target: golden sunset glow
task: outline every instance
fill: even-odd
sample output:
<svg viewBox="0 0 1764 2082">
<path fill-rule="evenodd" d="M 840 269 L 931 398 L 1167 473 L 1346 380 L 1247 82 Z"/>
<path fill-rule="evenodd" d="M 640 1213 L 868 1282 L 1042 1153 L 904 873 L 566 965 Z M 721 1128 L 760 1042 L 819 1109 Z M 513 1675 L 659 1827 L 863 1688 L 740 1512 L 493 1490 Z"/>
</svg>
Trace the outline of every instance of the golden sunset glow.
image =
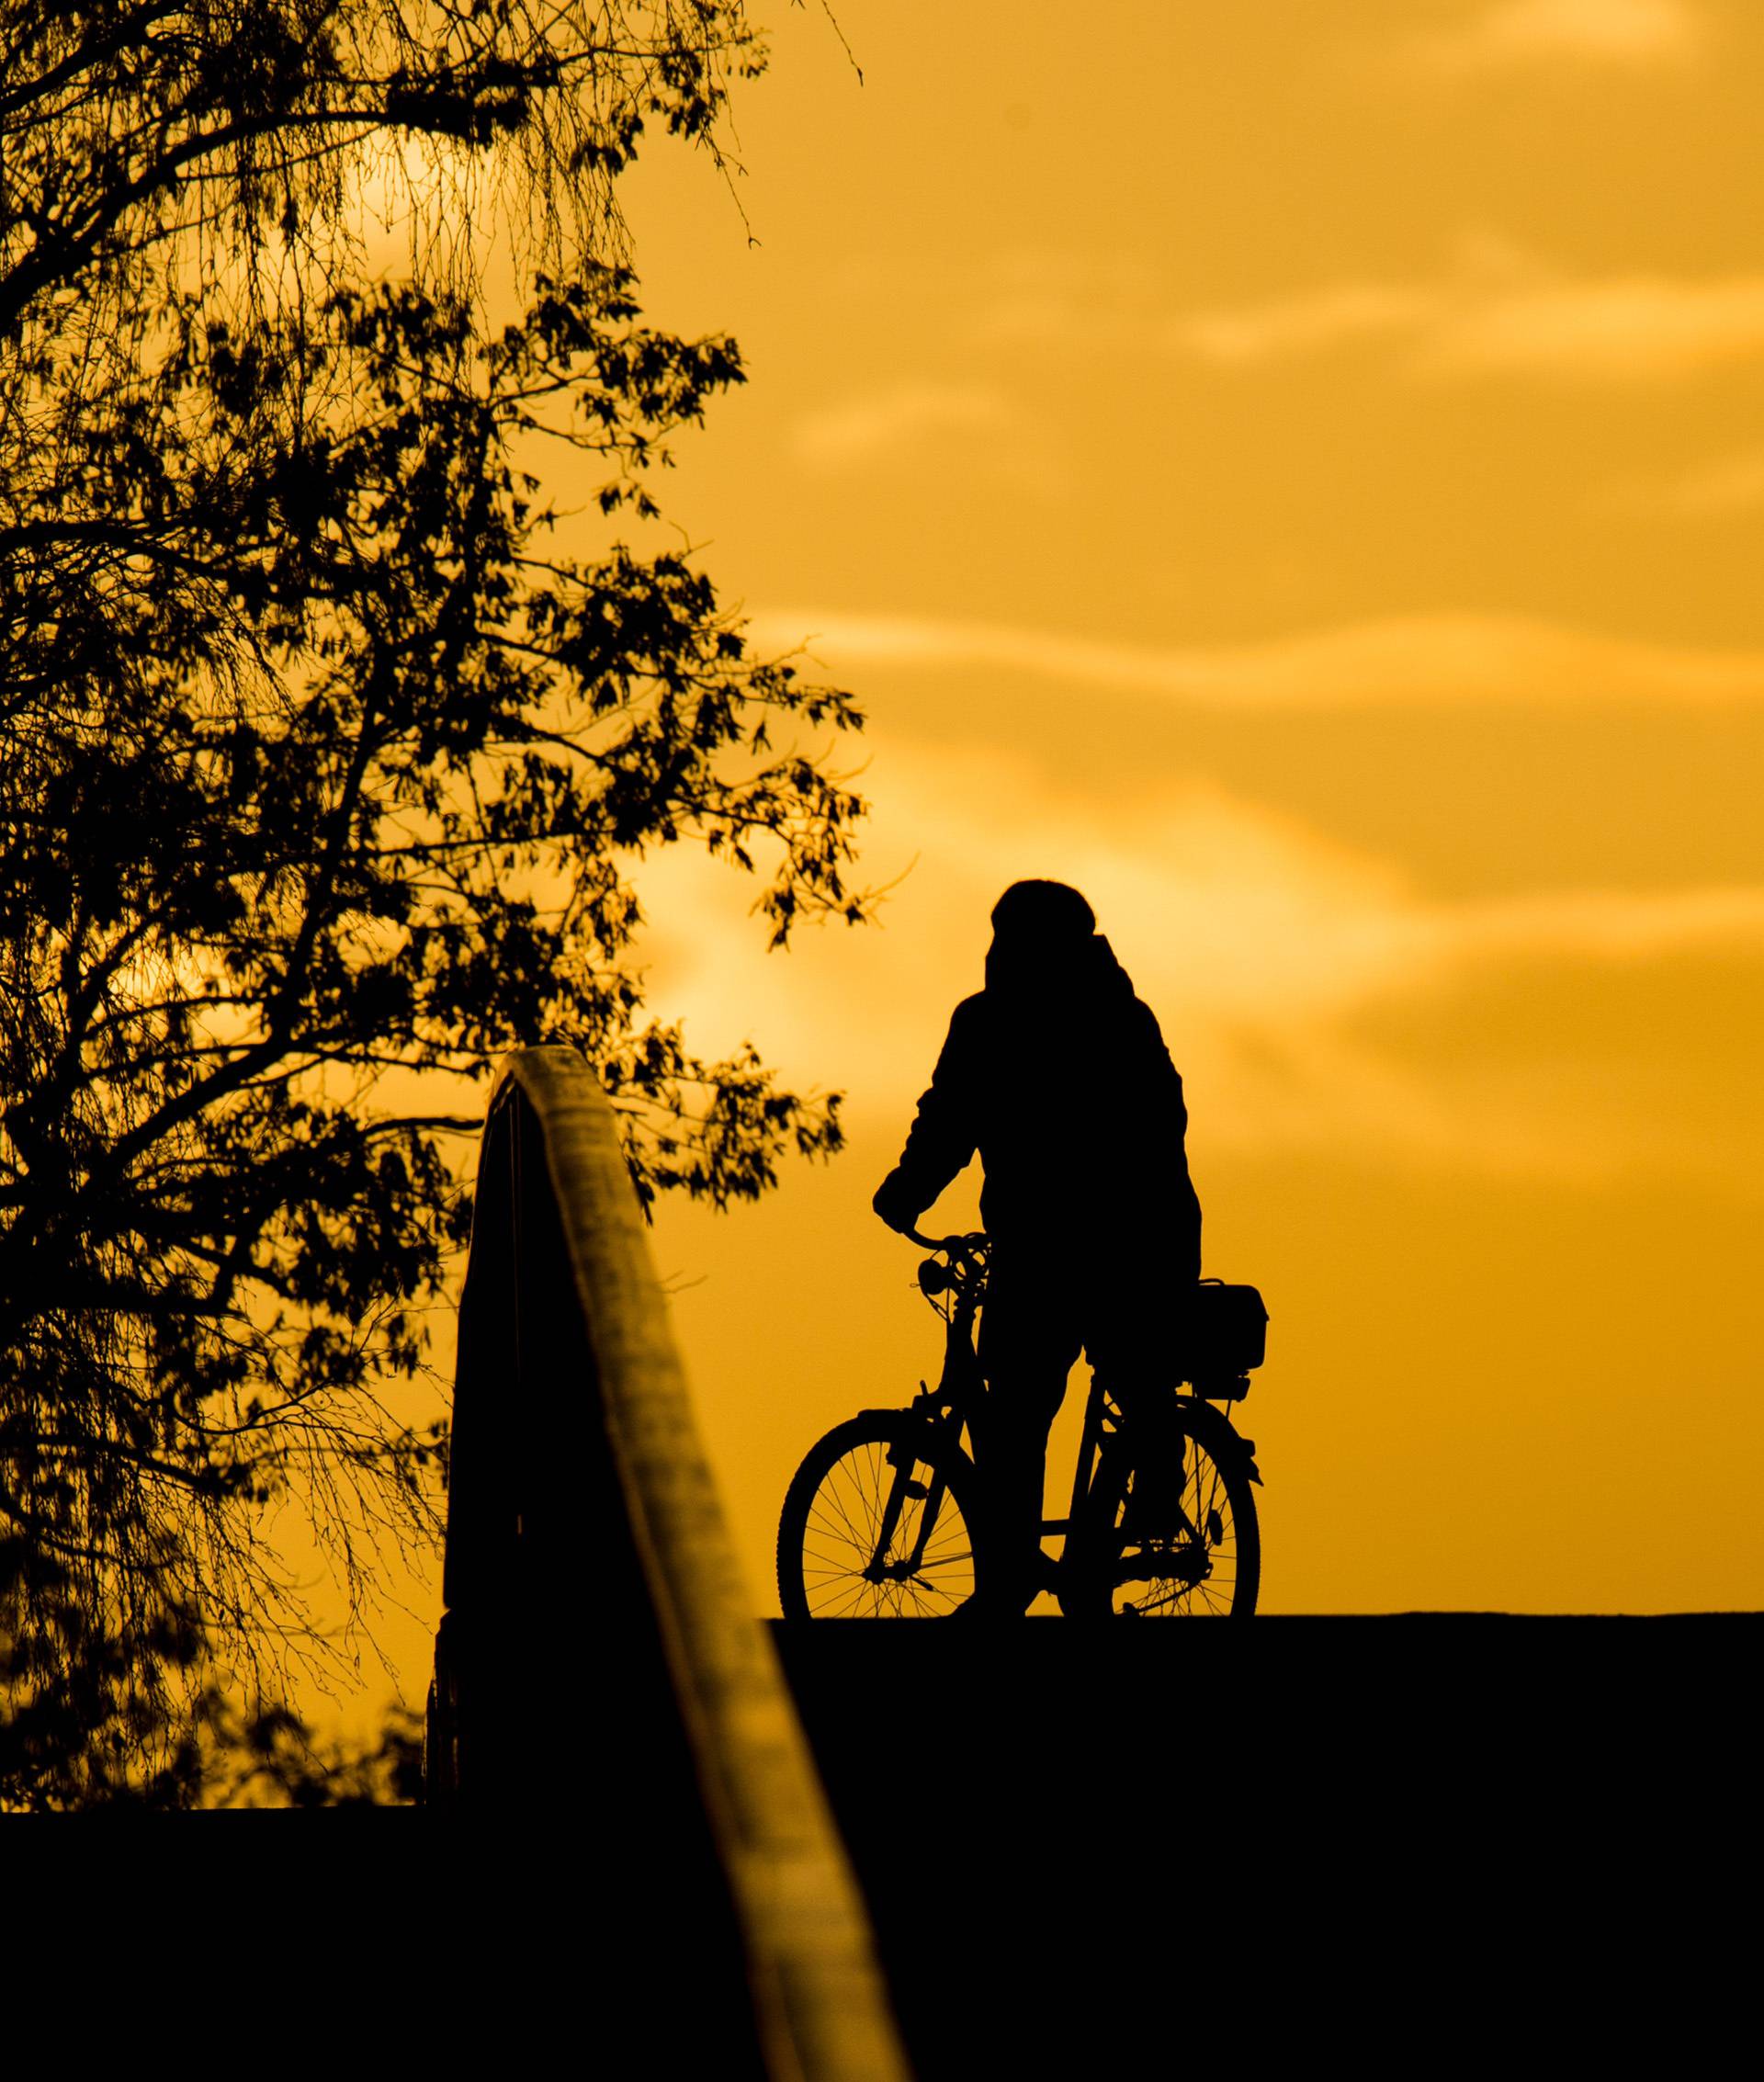
<svg viewBox="0 0 1764 2082">
<path fill-rule="evenodd" d="M 772 957 L 741 879 L 681 847 L 643 866 L 650 999 L 710 1053 L 750 1040 L 790 1081 L 846 1092 L 847 1152 L 733 1215 L 664 1204 L 654 1238 L 688 1372 L 759 1608 L 775 1612 L 771 1550 L 784 1488 L 808 1444 L 858 1408 L 902 1403 L 940 1364 L 940 1329 L 911 1284 L 918 1254 L 871 1215 L 958 999 L 979 987 L 990 904 L 1018 877 L 1057 877 L 1086 893 L 1184 1074 L 1207 1273 L 1260 1285 L 1272 1311 L 1268 1360 L 1237 1420 L 1259 1443 L 1265 1612 L 1696 1610 L 1764 1605 L 1760 1040 L 1764 1042 L 1764 12 L 1734 0 L 1100 0 L 1085 9 L 836 3 L 839 32 L 816 10 L 775 7 L 774 68 L 738 105 L 740 209 L 707 162 L 655 143 L 627 193 L 646 306 L 658 324 L 739 338 L 752 379 L 678 444 L 664 504 L 766 651 L 797 649 L 865 705 L 864 884 L 889 890 L 874 928 L 809 930 Z M 1050 1505 L 1069 1485 L 1081 1394 L 1071 1392 L 1049 1453 Z M 970 1173 L 922 1226 L 973 1227 L 978 1180 Z M 413 1615 L 407 1693 L 421 1696 L 433 1617 Z"/>
<path fill-rule="evenodd" d="M 688 1363 L 761 1601 L 779 1495 L 807 1443 L 851 1409 L 901 1400 L 938 1363 L 937 1326 L 910 1286 L 915 1256 L 869 1214 L 958 997 L 978 987 L 990 901 L 1016 876 L 1068 878 L 1088 893 L 1186 1078 L 1208 1271 L 1261 1284 L 1272 1312 L 1269 1359 L 1242 1413 L 1265 1472 L 1265 1611 L 1755 1607 L 1764 1596 L 1758 1262 L 1764 1136 L 1753 1086 L 1764 1002 L 1764 621 L 1758 607 L 1764 538 L 1764 17 L 1722 0 L 1253 0 L 1243 6 L 931 10 L 841 5 L 862 86 L 823 19 L 780 11 L 775 65 L 741 118 L 744 229 L 706 166 L 658 152 L 631 196 L 639 263 L 657 318 L 741 338 L 753 381 L 681 449 L 669 504 L 771 648 L 808 647 L 868 703 L 866 881 L 894 883 L 877 930 L 809 934 L 789 956 L 763 957 L 739 884 L 682 855 L 648 871 L 655 999 L 712 1044 L 750 1039 L 791 1075 L 847 1091 L 851 1150 L 751 1212 L 663 1211 L 657 1240 Z M 1074 1393 L 1050 1455 L 1050 1495 L 1069 1479 Z M 973 1218 L 964 1180 L 929 1226 Z"/>
</svg>

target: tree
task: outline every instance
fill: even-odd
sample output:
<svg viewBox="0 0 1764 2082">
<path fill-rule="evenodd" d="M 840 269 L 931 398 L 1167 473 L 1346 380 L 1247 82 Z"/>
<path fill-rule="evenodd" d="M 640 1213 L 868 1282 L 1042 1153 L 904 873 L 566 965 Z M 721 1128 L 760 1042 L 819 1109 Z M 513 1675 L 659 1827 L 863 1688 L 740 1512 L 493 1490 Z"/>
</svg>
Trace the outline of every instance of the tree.
<svg viewBox="0 0 1764 2082">
<path fill-rule="evenodd" d="M 470 1216 L 450 1139 L 477 1130 L 458 1095 L 506 1046 L 561 1039 L 586 1050 L 616 1098 L 639 1192 L 678 1188 L 721 1203 L 766 1189 L 782 1155 L 838 1148 L 837 1103 L 781 1090 L 752 1051 L 708 1064 L 643 1005 L 632 865 L 650 847 L 689 838 L 752 874 L 775 946 L 805 914 L 865 915 L 844 879 L 860 802 L 829 764 L 832 741 L 862 722 L 851 697 L 755 656 L 689 554 L 657 543 L 651 481 L 672 436 L 743 373 L 729 340 L 682 340 L 642 324 L 611 186 L 650 119 L 711 145 L 729 78 L 763 62 L 737 0 L 405 8 L 379 0 L 62 7 L 3 0 L 0 119 L 0 808 L 9 871 L 0 895 L 0 1670 L 14 1703 L 0 1798 L 55 1803 L 190 1780 L 177 1770 L 217 1662 L 266 1700 L 315 1635 L 262 1537 L 264 1511 L 298 1495 L 355 1606 L 384 1542 L 432 1544 L 447 1430 L 393 1408 Z M 496 189 L 521 196 L 537 239 L 525 313 L 492 325 L 463 246 L 438 242 L 445 204 Z M 367 284 L 351 260 L 351 194 L 372 141 L 417 138 L 412 276 Z M 546 447 L 567 457 L 599 530 L 589 553 L 565 553 L 537 470 Z"/>
</svg>

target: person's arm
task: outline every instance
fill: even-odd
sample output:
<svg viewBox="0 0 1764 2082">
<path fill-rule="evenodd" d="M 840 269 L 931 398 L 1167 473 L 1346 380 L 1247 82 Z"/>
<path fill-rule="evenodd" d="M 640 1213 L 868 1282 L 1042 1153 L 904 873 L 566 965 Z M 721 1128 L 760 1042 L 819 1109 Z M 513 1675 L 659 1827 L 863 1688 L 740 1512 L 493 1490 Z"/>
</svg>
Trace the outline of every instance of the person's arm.
<svg viewBox="0 0 1764 2082">
<path fill-rule="evenodd" d="M 922 1097 L 899 1161 L 878 1188 L 873 1199 L 874 1210 L 888 1226 L 903 1232 L 912 1228 L 922 1210 L 933 1204 L 975 1154 L 978 1142 L 977 1000 L 967 1000 L 956 1008 L 930 1086 Z"/>
</svg>

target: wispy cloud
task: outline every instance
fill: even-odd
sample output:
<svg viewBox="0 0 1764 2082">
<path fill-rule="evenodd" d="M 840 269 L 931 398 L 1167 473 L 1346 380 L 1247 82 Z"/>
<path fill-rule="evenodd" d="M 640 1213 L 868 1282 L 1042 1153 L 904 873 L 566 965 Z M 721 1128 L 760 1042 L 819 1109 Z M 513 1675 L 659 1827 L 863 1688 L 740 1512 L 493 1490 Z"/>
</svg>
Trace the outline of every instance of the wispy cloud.
<svg viewBox="0 0 1764 2082">
<path fill-rule="evenodd" d="M 1219 365 L 1246 367 L 1290 360 L 1343 347 L 1383 343 L 1397 349 L 1410 374 L 1438 379 L 1501 374 L 1552 381 L 1666 382 L 1764 354 L 1764 273 L 1695 277 L 1652 275 L 1573 278 L 1503 246 L 1484 243 L 1466 252 L 1453 267 L 1428 280 L 1341 279 L 1272 298 L 1186 311 L 1166 322 L 1162 339 L 1177 353 Z"/>
<path fill-rule="evenodd" d="M 1680 470 L 1615 476 L 1589 498 L 1589 506 L 1595 513 L 1657 522 L 1717 523 L 1764 511 L 1764 446 L 1752 444 L 1701 460 Z"/>
<path fill-rule="evenodd" d="M 793 446 L 797 458 L 814 469 L 833 470 L 925 447 L 962 435 L 993 435 L 1012 430 L 1018 423 L 1017 412 L 1001 391 L 994 388 L 927 382 L 904 383 L 804 415 L 794 432 Z"/>
<path fill-rule="evenodd" d="M 1312 354 L 1376 336 L 1410 334 L 1429 322 L 1436 300 L 1432 291 L 1414 285 L 1351 280 L 1331 283 L 1289 296 L 1192 311 L 1171 320 L 1164 331 L 1168 343 L 1180 350 L 1222 364 L 1260 362 Z"/>
<path fill-rule="evenodd" d="M 1428 319 L 1418 338 L 1421 366 L 1443 374 L 1510 373 L 1569 380 L 1645 381 L 1677 379 L 1764 353 L 1764 274 L 1701 279 L 1639 276 L 1552 284 L 1447 304 Z"/>
<path fill-rule="evenodd" d="M 839 670 L 884 665 L 911 670 L 990 670 L 1137 697 L 1238 709 L 1535 704 L 1597 706 L 1609 703 L 1677 705 L 1753 703 L 1764 698 L 1764 651 L 1656 644 L 1513 617 L 1439 615 L 1382 619 L 1236 646 L 1142 647 L 1008 625 L 844 613 L 802 606 L 762 612 L 753 617 L 753 634 L 766 647 L 787 650 L 802 640 Z"/>
<path fill-rule="evenodd" d="M 1723 456 L 1684 474 L 1666 493 L 1666 508 L 1688 518 L 1719 518 L 1764 506 L 1764 447 L 1748 447 L 1736 456 Z"/>
<path fill-rule="evenodd" d="M 1410 379 L 1441 380 L 1498 376 L 1551 382 L 1666 383 L 1764 355 L 1764 272 L 1579 274 L 1486 232 L 1463 239 L 1438 269 L 1419 275 L 1345 274 L 1238 300 L 1172 307 L 1168 293 L 1140 278 L 1118 283 L 1051 255 L 992 285 L 970 320 L 974 335 L 990 346 L 1165 354 L 1226 369 L 1258 369 L 1341 353 L 1378 351 Z"/>
<path fill-rule="evenodd" d="M 1475 991 L 1540 965 L 1556 976 L 1694 955 L 1754 962 L 1764 950 L 1764 886 L 1634 892 L 1590 888 L 1451 901 L 1428 895 L 1389 864 L 1349 851 L 1306 826 L 1204 786 L 1081 789 L 1028 760 L 895 743 L 868 777 L 890 856 L 918 863 L 890 901 L 883 930 L 813 939 L 787 961 L 764 958 L 739 915 L 744 894 L 675 851 L 650 866 L 652 915 L 673 922 L 650 976 L 657 1001 L 684 1014 L 700 1040 L 731 1044 L 752 1035 L 784 1069 L 846 1088 L 860 1117 L 902 1122 L 928 1075 L 950 1006 L 978 985 L 988 910 L 1003 885 L 1023 874 L 1052 875 L 1083 888 L 1142 994 L 1163 1020 L 1207 1148 L 1347 1148 L 1363 1157 L 1450 1169 L 1594 1177 L 1625 1162 L 1702 1162 L 1686 1130 L 1562 1082 L 1559 1032 L 1541 1020 L 1532 1073 L 1511 1052 L 1483 1063 L 1474 1030 L 1433 1052 L 1408 1045 L 1398 1057 L 1367 1039 L 1366 1014 Z"/>
<path fill-rule="evenodd" d="M 1453 74 L 1494 72 L 1561 62 L 1635 68 L 1689 61 L 1700 55 L 1705 43 L 1705 23 L 1690 0 L 1498 0 L 1484 2 L 1462 23 L 1418 37 L 1413 47 L 1425 64 Z"/>
</svg>

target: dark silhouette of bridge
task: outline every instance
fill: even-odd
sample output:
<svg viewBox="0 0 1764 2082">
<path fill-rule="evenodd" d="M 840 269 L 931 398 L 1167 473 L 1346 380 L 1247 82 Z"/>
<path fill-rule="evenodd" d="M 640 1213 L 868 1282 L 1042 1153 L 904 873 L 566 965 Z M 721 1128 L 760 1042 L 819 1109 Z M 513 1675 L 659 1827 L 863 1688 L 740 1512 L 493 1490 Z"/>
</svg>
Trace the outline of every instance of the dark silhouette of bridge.
<svg viewBox="0 0 1764 2082">
<path fill-rule="evenodd" d="M 631 2074 L 802 2076 L 812 2082 L 1170 2074 L 1193 2065 L 1259 2067 L 1278 2030 L 1314 2049 L 1416 2055 L 1397 2020 L 1438 1994 L 1430 2045 L 1464 2037 L 1505 1988 L 1560 1986 L 1562 1928 L 1690 1913 L 1681 1884 L 1713 1840 L 1755 1846 L 1758 1816 L 1749 1701 L 1758 1614 L 1576 1622 L 1464 1613 L 1267 1620 L 1248 1626 L 1081 1626 L 1027 1620 L 984 1629 L 827 1621 L 792 1629 L 754 1620 L 695 1427 L 607 1102 L 574 1052 L 546 1047 L 508 1060 L 490 1103 L 462 1309 L 446 1569 L 425 1760 L 425 1803 L 458 1832 L 424 1854 L 476 1917 L 453 1955 L 466 1978 L 500 1957 L 497 1987 L 575 1985 L 589 1959 L 598 2044 L 611 2013 L 650 2047 Z M 1377 1538 L 1382 1499 L 1343 1498 L 1343 1538 Z M 1490 1542 L 1528 1536 L 1489 1499 Z M 1668 1538 L 1637 1499 L 1637 1539 Z"/>
</svg>

